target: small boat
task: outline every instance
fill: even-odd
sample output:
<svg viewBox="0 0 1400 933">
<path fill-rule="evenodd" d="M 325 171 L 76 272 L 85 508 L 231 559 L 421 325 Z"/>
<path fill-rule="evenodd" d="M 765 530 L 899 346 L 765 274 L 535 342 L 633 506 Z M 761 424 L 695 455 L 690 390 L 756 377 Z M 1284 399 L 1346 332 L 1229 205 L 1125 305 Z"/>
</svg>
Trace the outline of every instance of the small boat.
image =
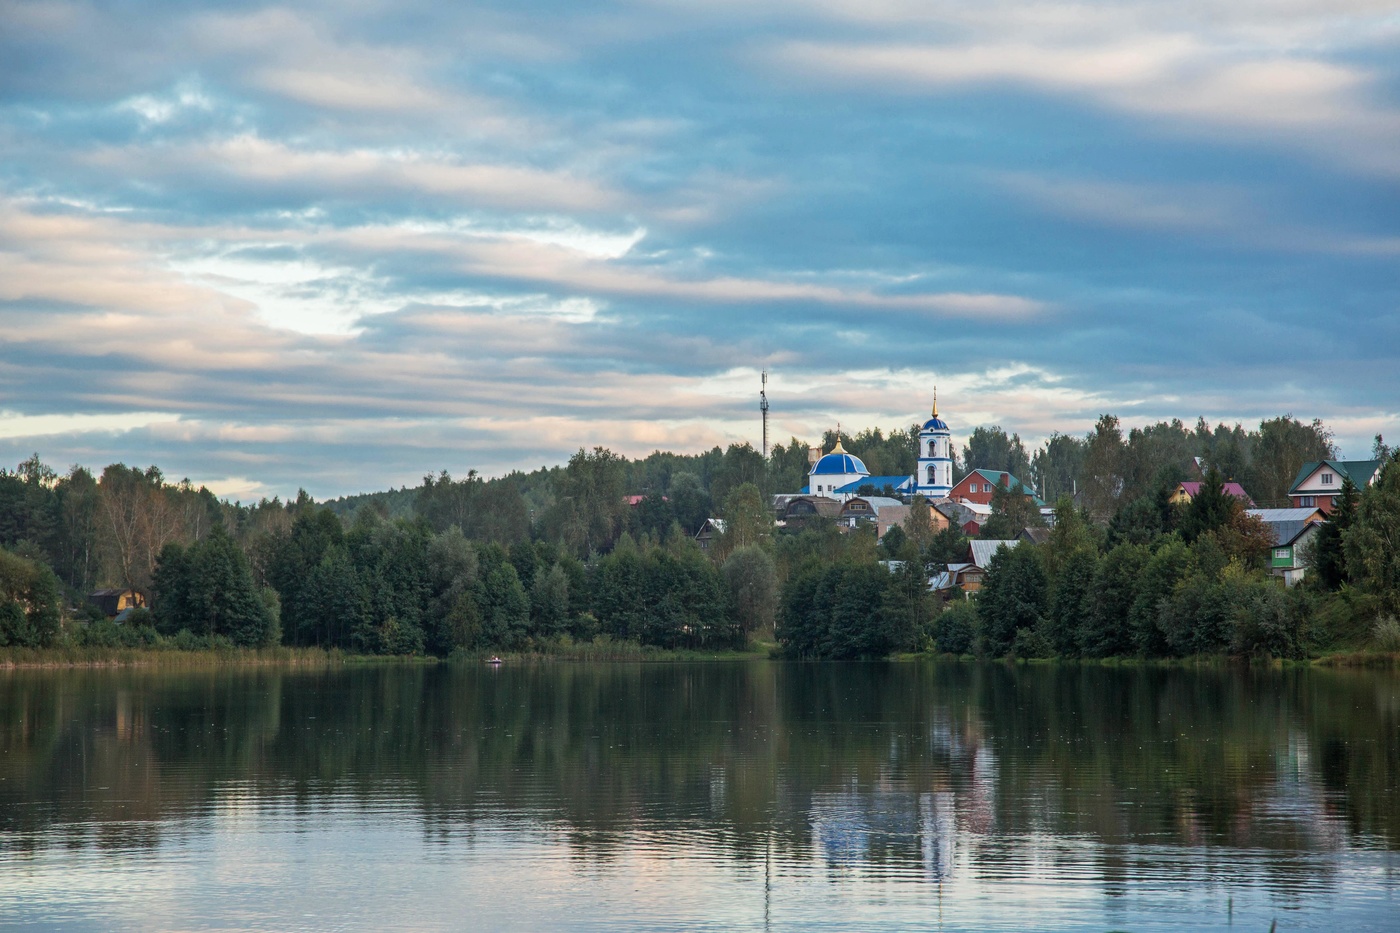
<svg viewBox="0 0 1400 933">
<path fill-rule="evenodd" d="M 487 659 L 485 663 L 492 666 L 497 666 L 502 664 L 503 662 L 499 657 L 493 656 L 491 658 Z"/>
</svg>

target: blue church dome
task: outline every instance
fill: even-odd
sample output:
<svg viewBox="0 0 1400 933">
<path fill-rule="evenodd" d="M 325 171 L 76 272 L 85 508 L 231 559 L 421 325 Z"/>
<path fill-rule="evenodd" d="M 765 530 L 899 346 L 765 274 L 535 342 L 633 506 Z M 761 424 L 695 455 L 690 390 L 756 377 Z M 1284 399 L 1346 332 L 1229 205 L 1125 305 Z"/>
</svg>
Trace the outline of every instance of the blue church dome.
<svg viewBox="0 0 1400 933">
<path fill-rule="evenodd" d="M 922 430 L 935 430 L 950 431 L 948 425 L 942 420 L 936 416 L 933 416 L 922 425 Z"/>
<path fill-rule="evenodd" d="M 834 452 L 821 457 L 811 471 L 811 475 L 841 475 L 860 474 L 869 475 L 869 471 L 858 457 L 844 452 Z"/>
</svg>

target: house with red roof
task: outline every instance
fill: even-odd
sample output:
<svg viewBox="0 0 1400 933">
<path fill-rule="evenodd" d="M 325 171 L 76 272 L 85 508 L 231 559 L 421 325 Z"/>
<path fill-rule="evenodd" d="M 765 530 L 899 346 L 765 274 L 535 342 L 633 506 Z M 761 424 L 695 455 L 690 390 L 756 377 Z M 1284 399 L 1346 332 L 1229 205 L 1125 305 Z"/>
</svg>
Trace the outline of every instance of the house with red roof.
<svg viewBox="0 0 1400 933">
<path fill-rule="evenodd" d="M 1204 484 L 1199 481 L 1179 482 L 1169 501 L 1173 504 L 1187 504 L 1197 495 Z M 1222 484 L 1223 492 L 1240 500 L 1246 508 L 1255 508 L 1255 502 L 1238 482 L 1230 481 Z"/>
</svg>

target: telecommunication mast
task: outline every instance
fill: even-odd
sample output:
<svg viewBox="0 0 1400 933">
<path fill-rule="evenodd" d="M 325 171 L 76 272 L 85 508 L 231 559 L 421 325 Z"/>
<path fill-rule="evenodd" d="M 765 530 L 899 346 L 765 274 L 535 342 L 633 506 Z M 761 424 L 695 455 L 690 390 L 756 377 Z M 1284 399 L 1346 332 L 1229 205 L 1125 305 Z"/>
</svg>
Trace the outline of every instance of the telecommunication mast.
<svg viewBox="0 0 1400 933">
<path fill-rule="evenodd" d="M 762 415 L 762 451 L 765 462 L 768 454 L 768 419 L 769 403 L 766 396 L 767 373 L 765 368 L 761 374 L 760 408 Z"/>
</svg>

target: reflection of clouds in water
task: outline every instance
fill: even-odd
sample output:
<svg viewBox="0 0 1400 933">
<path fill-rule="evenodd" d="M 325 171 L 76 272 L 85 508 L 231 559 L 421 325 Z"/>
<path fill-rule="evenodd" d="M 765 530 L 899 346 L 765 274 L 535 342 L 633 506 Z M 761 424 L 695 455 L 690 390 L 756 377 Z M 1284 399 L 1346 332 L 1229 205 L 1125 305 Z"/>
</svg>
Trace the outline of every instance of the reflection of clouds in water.
<svg viewBox="0 0 1400 933">
<path fill-rule="evenodd" d="M 954 857 L 954 795 L 949 792 L 921 793 L 883 788 L 813 793 L 808 819 L 816 846 L 829 865 L 858 869 L 874 861 L 878 851 L 904 851 L 911 857 L 917 854 L 927 880 L 940 881 L 951 877 Z"/>
</svg>

